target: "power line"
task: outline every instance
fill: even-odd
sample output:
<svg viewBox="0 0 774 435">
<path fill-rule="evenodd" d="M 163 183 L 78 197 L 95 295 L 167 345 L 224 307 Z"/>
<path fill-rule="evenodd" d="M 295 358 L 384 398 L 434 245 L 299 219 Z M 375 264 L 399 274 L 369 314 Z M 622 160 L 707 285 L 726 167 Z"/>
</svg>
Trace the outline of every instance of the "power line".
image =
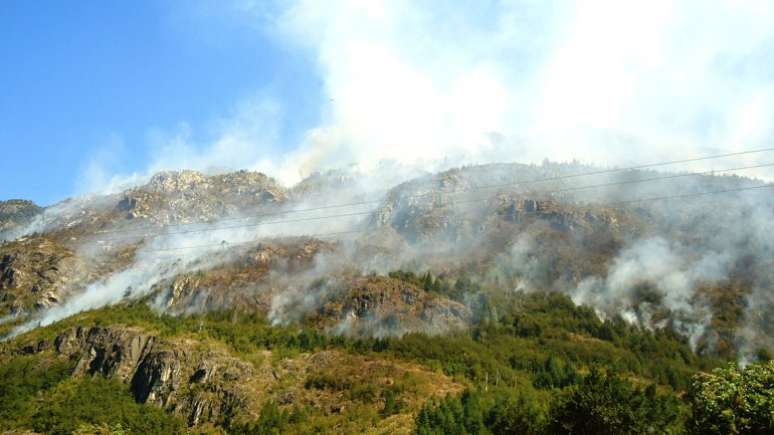
<svg viewBox="0 0 774 435">
<path fill-rule="evenodd" d="M 689 198 L 711 194 L 721 194 L 764 189 L 770 188 L 774 188 L 774 184 L 767 184 L 750 187 L 727 189 L 718 191 L 708 192 L 703 192 L 673 195 L 649 198 L 614 202 L 607 205 L 613 205 L 637 203 L 641 202 L 652 201 Z"/>
<path fill-rule="evenodd" d="M 361 212 L 356 212 L 343 214 L 302 218 L 287 220 L 268 221 L 249 224 L 234 225 L 228 226 L 207 228 L 203 228 L 171 232 L 150 234 L 142 234 L 130 238 L 149 236 L 161 236 L 196 233 L 219 231 L 233 229 L 256 227 L 267 225 L 294 223 L 337 218 L 357 216 L 370 214 L 374 211 L 372 210 Z M 131 237 L 120 237 L 118 238 L 100 239 L 104 241 L 109 241 L 124 240 Z"/>
<path fill-rule="evenodd" d="M 743 167 L 718 170 L 711 170 L 700 172 L 692 173 L 674 174 L 666 176 L 646 178 L 643 179 L 629 180 L 591 185 L 573 187 L 546 191 L 539 191 L 538 194 L 550 194 L 565 193 L 590 189 L 623 185 L 645 183 L 655 181 L 661 181 L 671 179 L 706 175 L 712 173 L 725 172 L 774 166 L 774 162 L 765 164 Z M 485 199 L 468 200 L 458 201 L 458 203 L 473 202 L 479 202 L 487 200 Z"/>
<path fill-rule="evenodd" d="M 687 198 L 739 192 L 746 191 L 760 191 L 764 189 L 774 188 L 774 184 L 761 185 L 714 191 L 654 197 L 636 199 L 602 204 L 606 206 L 645 202 Z M 233 244 L 220 242 L 216 243 L 168 248 L 145 250 L 142 252 L 161 252 L 190 249 L 196 249 L 221 246 L 231 248 L 238 246 L 247 245 L 257 242 L 259 239 Z M 348 231 L 344 231 L 293 236 L 289 235 L 277 235 L 273 237 L 311 237 L 315 238 L 328 237 L 347 234 L 365 233 L 368 230 L 352 230 Z M 541 211 L 522 211 L 522 213 L 528 214 L 533 213 L 537 214 Z"/>
<path fill-rule="evenodd" d="M 124 236 L 102 239 L 104 241 L 112 241 L 123 240 L 151 235 L 171 235 L 210 232 L 233 229 L 257 227 L 268 225 L 295 223 L 367 215 L 375 211 L 371 209 L 366 211 L 292 219 L 270 221 L 206 228 L 199 228 L 162 233 L 148 234 L 139 234 L 135 236 Z M 711 170 L 694 173 L 673 174 L 655 177 L 598 184 L 537 192 L 544 195 L 570 192 L 629 184 L 636 184 L 680 178 L 705 175 L 711 173 L 726 172 L 761 168 L 774 166 L 774 162 L 765 164 L 717 170 Z M 456 204 L 483 202 L 488 201 L 487 197 L 465 200 L 450 200 L 449 203 L 458 203 Z M 453 194 L 464 193 L 468 191 L 453 192 Z M 136 230 L 133 232 L 140 232 L 144 230 Z"/>
<path fill-rule="evenodd" d="M 233 244 L 223 241 L 214 243 L 184 246 L 147 250 L 143 250 L 143 252 L 162 252 L 189 249 L 197 249 L 201 248 L 221 246 L 225 248 L 234 248 L 240 246 L 252 244 L 259 240 L 253 240 Z M 317 238 L 330 237 L 351 234 L 355 234 L 364 232 L 364 230 L 352 230 L 350 231 L 343 231 L 327 233 L 311 234 L 299 236 L 296 237 Z M 285 237 L 291 237 L 290 235 Z"/>
<path fill-rule="evenodd" d="M 590 176 L 645 169 L 683 163 L 687 163 L 721 158 L 748 154 L 765 152 L 770 151 L 774 151 L 774 148 L 763 149 L 755 150 L 709 156 L 664 162 L 640 165 L 621 168 L 614 168 L 589 172 L 559 176 L 549 178 L 528 180 L 524 182 L 508 183 L 491 185 L 477 186 L 476 189 L 485 189 L 503 187 L 507 187 L 514 184 L 529 184 L 552 181 L 556 181 L 586 176 Z M 718 171 L 706 171 L 703 173 L 718 172 L 722 172 L 723 170 Z M 729 169 L 725 171 L 735 170 Z"/>
<path fill-rule="evenodd" d="M 471 191 L 532 184 L 544 182 L 565 180 L 574 178 L 637 170 L 701 161 L 774 151 L 774 147 L 745 151 L 661 162 L 618 168 L 613 168 L 537 179 L 525 180 L 509 183 L 478 186 L 469 189 L 453 192 L 455 194 Z M 282 211 L 261 213 L 249 217 L 221 219 L 217 222 L 227 222 L 240 221 L 273 216 L 282 216 L 292 213 L 298 213 L 373 204 L 378 204 L 381 200 L 362 201 L 313 207 L 300 209 L 294 209 Z M 146 228 L 167 228 L 207 224 L 204 222 L 198 223 L 189 223 L 169 224 L 158 226 L 149 225 L 145 227 L 99 231 L 96 233 L 107 234 L 142 231 Z M 407 196 L 411 198 L 417 198 L 432 195 L 431 192 Z"/>
</svg>

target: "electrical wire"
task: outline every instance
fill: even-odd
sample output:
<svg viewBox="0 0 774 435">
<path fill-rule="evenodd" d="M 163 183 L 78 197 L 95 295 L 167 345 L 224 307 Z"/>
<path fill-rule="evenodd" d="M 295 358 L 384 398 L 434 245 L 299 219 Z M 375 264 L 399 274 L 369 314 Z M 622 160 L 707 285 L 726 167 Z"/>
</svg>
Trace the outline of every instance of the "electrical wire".
<svg viewBox="0 0 774 435">
<path fill-rule="evenodd" d="M 583 177 L 645 169 L 687 163 L 768 152 L 774 151 L 774 147 L 720 154 L 639 165 L 620 168 L 614 168 L 543 178 L 519 181 L 508 183 L 478 186 L 465 190 L 453 192 L 460 193 L 471 191 L 525 185 Z M 382 199 L 337 204 L 333 204 L 321 206 L 272 212 L 259 213 L 249 217 L 220 219 L 218 222 L 240 221 L 273 216 L 283 216 L 288 214 L 367 205 L 380 203 Z M 168 228 L 206 224 L 206 222 L 188 223 L 168 224 L 159 226 L 149 225 L 148 227 L 98 231 L 99 234 L 108 234 L 140 231 L 146 228 Z M 432 192 L 407 196 L 411 198 L 418 198 L 435 194 Z M 709 172 L 723 172 L 722 171 L 706 171 Z"/>
<path fill-rule="evenodd" d="M 209 227 L 167 232 L 144 233 L 133 236 L 122 236 L 100 239 L 104 241 L 115 241 L 152 236 L 162 236 L 198 233 L 257 227 L 271 225 L 306 222 L 366 215 L 373 213 L 374 209 L 364 211 L 321 216 L 315 216 L 303 218 L 268 221 L 244 224 Z M 637 184 L 681 178 L 706 175 L 712 173 L 727 172 L 754 169 L 774 166 L 774 163 L 756 165 L 718 170 L 711 170 L 693 173 L 672 174 L 656 177 L 597 184 L 536 192 L 542 195 L 551 195 L 571 192 L 630 184 Z M 446 204 L 464 204 L 489 201 L 489 198 L 476 198 L 464 200 L 449 200 Z M 458 191 L 450 193 L 455 195 L 469 191 Z M 144 230 L 134 230 L 138 233 Z"/>
<path fill-rule="evenodd" d="M 764 189 L 774 188 L 774 184 L 767 184 L 754 186 L 714 191 L 654 197 L 644 198 L 600 204 L 606 206 L 654 201 L 690 198 L 694 197 L 750 191 L 761 191 Z M 169 248 L 153 249 L 143 250 L 143 252 L 162 252 L 189 249 L 196 249 L 220 246 L 227 248 L 232 248 L 238 246 L 251 244 L 260 241 L 258 239 L 236 244 L 230 244 L 222 242 L 189 246 L 181 246 Z M 327 233 L 323 233 L 304 235 L 274 235 L 271 237 L 309 237 L 314 238 L 329 237 L 347 234 L 365 233 L 369 230 L 350 230 Z M 533 213 L 537 214 L 541 212 L 538 210 L 534 211 L 523 211 L 520 213 Z"/>
</svg>

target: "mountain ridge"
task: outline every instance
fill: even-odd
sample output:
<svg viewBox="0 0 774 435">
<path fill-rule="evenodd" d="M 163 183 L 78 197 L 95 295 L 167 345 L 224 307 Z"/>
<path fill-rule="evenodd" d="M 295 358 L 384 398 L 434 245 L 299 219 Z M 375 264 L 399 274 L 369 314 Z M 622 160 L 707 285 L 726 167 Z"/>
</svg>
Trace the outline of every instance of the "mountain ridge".
<svg viewBox="0 0 774 435">
<path fill-rule="evenodd" d="M 771 227 L 774 209 L 754 194 L 714 195 L 719 191 L 743 192 L 761 183 L 743 177 L 660 173 L 649 170 L 605 171 L 585 165 L 546 163 L 542 165 L 496 164 L 461 167 L 387 184 L 388 176 L 334 172 L 314 175 L 295 186 L 284 187 L 265 174 L 246 171 L 208 175 L 194 171 L 161 172 L 144 184 L 114 194 L 70 199 L 43 209 L 15 201 L 5 209 L 0 250 L 0 332 L 6 334 L 0 367 L 36 358 L 54 365 L 76 360 L 63 382 L 89 386 L 92 378 L 115 382 L 136 403 L 159 408 L 193 428 L 246 429 L 272 412 L 303 412 L 315 417 L 284 425 L 321 425 L 335 431 L 373 431 L 380 421 L 399 434 L 421 428 L 420 413 L 433 411 L 441 397 L 501 387 L 543 397 L 546 389 L 576 388 L 598 364 L 679 395 L 688 387 L 690 375 L 729 360 L 764 362 L 774 347 L 774 298 L 768 290 L 774 277 L 766 259 L 774 250 Z M 426 383 L 440 382 L 431 395 L 394 379 L 374 384 L 356 364 L 381 370 L 415 373 Z M 277 361 L 291 373 L 287 385 L 275 378 Z M 310 369 L 318 359 L 337 361 L 321 374 Z M 212 372 L 212 367 L 233 367 L 236 372 Z M 430 381 L 434 369 L 447 377 Z"/>
</svg>

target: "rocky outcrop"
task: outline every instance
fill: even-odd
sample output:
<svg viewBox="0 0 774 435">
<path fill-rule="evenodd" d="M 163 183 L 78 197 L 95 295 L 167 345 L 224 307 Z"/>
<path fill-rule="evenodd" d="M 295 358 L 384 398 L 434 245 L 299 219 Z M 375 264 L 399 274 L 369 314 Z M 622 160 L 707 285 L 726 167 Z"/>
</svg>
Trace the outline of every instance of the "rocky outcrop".
<svg viewBox="0 0 774 435">
<path fill-rule="evenodd" d="M 451 171 L 437 175 L 425 177 L 402 184 L 391 190 L 382 204 L 372 215 L 370 225 L 377 229 L 388 226 L 393 228 L 407 239 L 413 241 L 422 241 L 442 235 L 453 238 L 458 238 L 462 232 L 469 230 L 471 220 L 464 214 L 464 208 L 459 206 L 460 201 L 468 199 L 468 193 L 475 186 L 464 174 L 457 171 Z"/>
<path fill-rule="evenodd" d="M 47 307 L 59 303 L 72 288 L 73 282 L 85 274 L 86 265 L 67 248 L 57 243 L 42 237 L 33 237 L 12 242 L 0 246 L 0 307 L 8 313 L 15 315 L 25 311 Z"/>
<path fill-rule="evenodd" d="M 310 238 L 288 238 L 264 242 L 230 252 L 231 260 L 206 270 L 181 274 L 158 286 L 159 292 L 155 301 L 158 307 L 175 314 L 183 313 L 202 312 L 237 306 L 241 308 L 267 312 L 270 302 L 270 295 L 265 290 L 271 272 L 276 271 L 289 276 L 302 273 L 314 267 L 315 261 L 318 255 L 334 252 L 336 245 L 332 243 Z"/>
<path fill-rule="evenodd" d="M 327 294 L 327 301 L 322 306 L 320 314 L 327 321 L 337 321 L 332 327 L 332 331 L 342 335 L 377 337 L 399 336 L 412 332 L 421 332 L 431 334 L 447 333 L 468 327 L 471 320 L 471 310 L 462 304 L 440 296 L 429 293 L 403 281 L 385 277 L 356 278 L 343 292 L 332 292 Z"/>
<path fill-rule="evenodd" d="M 542 165 L 494 164 L 458 168 L 415 178 L 394 187 L 384 195 L 373 192 L 394 184 L 377 182 L 356 171 L 334 171 L 309 177 L 289 191 L 265 174 L 247 171 L 211 175 L 187 170 L 158 173 L 142 185 L 114 194 L 75 198 L 41 210 L 25 201 L 0 202 L 0 224 L 34 216 L 36 234 L 0 245 L 0 316 L 49 307 L 89 284 L 99 282 L 119 270 L 135 272 L 153 262 L 147 254 L 158 255 L 166 272 L 148 278 L 155 306 L 175 314 L 234 308 L 268 314 L 279 322 L 303 320 L 313 312 L 325 327 L 340 326 L 337 332 L 359 335 L 399 335 L 408 331 L 442 332 L 467 323 L 468 313 L 455 303 L 385 281 L 376 285 L 347 282 L 372 270 L 382 274 L 398 269 L 427 270 L 446 276 L 471 275 L 514 288 L 572 290 L 589 277 L 604 277 L 624 246 L 644 236 L 675 240 L 700 252 L 724 252 L 729 247 L 725 238 L 704 236 L 718 234 L 735 219 L 753 223 L 769 218 L 768 207 L 759 220 L 757 202 L 724 200 L 709 206 L 697 203 L 682 211 L 672 201 L 630 201 L 673 191 L 687 194 L 726 190 L 756 184 L 750 178 L 709 176 L 687 184 L 682 177 L 672 183 L 652 182 L 657 173 L 646 171 L 608 171 L 572 163 Z M 356 230 L 353 239 L 327 244 L 313 240 L 272 240 L 271 229 L 324 234 L 330 222 Z M 240 222 L 257 223 L 260 215 L 279 213 L 285 207 L 318 211 L 312 219 L 252 231 Z M 739 274 L 751 277 L 750 288 L 767 283 L 769 266 L 740 259 Z M 365 204 L 381 202 L 363 221 L 340 219 L 351 210 L 341 204 Z M 322 280 L 346 283 L 320 296 L 308 290 Z M 227 221 L 238 222 L 236 232 L 210 232 L 210 225 L 176 226 L 180 224 L 208 223 L 219 227 Z M 758 236 L 731 237 L 739 253 Z M 771 251 L 767 241 L 751 254 Z M 220 247 L 214 250 L 189 248 L 214 245 Z M 126 297 L 139 294 L 127 289 Z M 263 239 L 241 244 L 252 237 Z M 634 184 L 639 178 L 650 183 Z"/>
<path fill-rule="evenodd" d="M 345 191 L 358 183 L 359 176 L 353 172 L 339 169 L 327 171 L 323 173 L 317 172 L 312 174 L 305 178 L 293 187 L 291 192 L 293 197 L 302 198 L 312 195 L 324 194 L 332 192 L 340 192 Z"/>
<path fill-rule="evenodd" d="M 407 388 L 402 398 L 407 407 L 405 411 L 407 415 L 417 411 L 429 397 L 459 393 L 463 387 L 445 376 L 415 364 L 370 356 L 356 355 L 333 349 L 278 358 L 269 350 L 256 349 L 246 360 L 232 354 L 223 343 L 188 332 L 183 336 L 162 336 L 138 326 L 71 326 L 58 332 L 54 338 L 35 334 L 0 344 L 0 364 L 8 354 L 39 354 L 48 358 L 68 359 L 74 363 L 72 377 L 99 376 L 122 381 L 138 402 L 153 405 L 180 416 L 191 426 L 232 424 L 257 420 L 265 403 L 271 400 L 287 409 L 291 406 L 310 407 L 334 416 L 353 406 L 379 407 L 380 403 L 364 402 L 343 390 L 331 387 L 320 379 L 347 379 L 347 385 L 371 385 L 375 388 L 385 389 L 402 380 L 411 378 L 411 386 Z M 361 433 L 373 423 L 366 421 L 364 426 L 352 432 Z M 420 395 L 418 391 L 431 392 Z"/>
<path fill-rule="evenodd" d="M 224 350 L 202 348 L 197 342 L 181 340 L 165 340 L 137 328 L 121 327 L 78 327 L 69 329 L 61 333 L 54 339 L 53 350 L 58 354 L 77 361 L 72 375 L 79 376 L 101 376 L 117 379 L 127 384 L 137 402 L 153 404 L 184 417 L 191 426 L 205 421 L 216 422 L 226 416 L 232 416 L 244 410 L 251 399 L 244 387 L 244 380 L 255 377 L 255 369 L 252 365 L 230 355 Z M 26 352 L 37 352 L 50 348 L 44 341 L 26 348 Z"/>
<path fill-rule="evenodd" d="M 37 215 L 44 210 L 31 201 L 19 199 L 11 199 L 13 200 L 0 201 L 0 233 L 23 225 L 31 221 Z"/>
<path fill-rule="evenodd" d="M 77 375 L 90 374 L 100 374 L 107 377 L 116 377 L 124 381 L 131 378 L 140 362 L 150 351 L 156 338 L 136 329 L 122 328 L 114 329 L 95 327 L 93 328 L 75 328 L 64 332 L 54 339 L 54 347 L 58 353 L 68 356 L 77 356 L 78 360 L 73 373 Z"/>
<path fill-rule="evenodd" d="M 493 212 L 502 219 L 511 223 L 520 224 L 538 221 L 544 222 L 558 230 L 567 232 L 580 231 L 587 231 L 595 227 L 603 227 L 607 230 L 613 232 L 617 231 L 622 216 L 622 212 L 607 208 L 599 207 L 583 207 L 570 204 L 563 204 L 557 201 L 548 199 L 533 199 L 519 195 L 500 194 L 493 200 Z"/>
<path fill-rule="evenodd" d="M 257 172 L 243 171 L 209 176 L 196 171 L 184 170 L 162 172 L 153 176 L 147 184 L 124 192 L 114 208 L 130 220 L 143 219 L 159 224 L 203 222 L 254 211 L 258 208 L 283 203 L 288 197 L 287 190 L 270 177 Z"/>
<path fill-rule="evenodd" d="M 572 181 L 568 180 L 569 167 L 562 165 L 547 165 L 493 164 L 451 170 L 434 175 L 416 179 L 393 188 L 371 217 L 370 224 L 375 231 L 389 226 L 411 243 L 445 240 L 457 242 L 485 237 L 495 218 L 517 224 L 528 222 L 541 221 L 563 231 L 572 231 L 602 225 L 617 226 L 619 217 L 616 211 L 597 206 L 577 207 L 576 199 L 588 199 L 579 193 L 575 196 Z M 536 182 L 548 178 L 549 182 Z"/>
</svg>

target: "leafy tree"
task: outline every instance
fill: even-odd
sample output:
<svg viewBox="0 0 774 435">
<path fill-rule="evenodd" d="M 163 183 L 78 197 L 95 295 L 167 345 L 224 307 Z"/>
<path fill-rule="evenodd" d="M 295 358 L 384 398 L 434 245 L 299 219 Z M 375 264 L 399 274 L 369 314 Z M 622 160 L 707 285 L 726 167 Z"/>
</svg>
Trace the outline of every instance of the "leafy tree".
<svg viewBox="0 0 774 435">
<path fill-rule="evenodd" d="M 493 434 L 518 434 L 533 435 L 545 433 L 547 418 L 547 409 L 540 399 L 526 392 L 520 392 L 516 394 L 503 394 L 496 397 L 492 408 L 488 413 L 486 423 Z"/>
<path fill-rule="evenodd" d="M 700 373 L 694 376 L 689 393 L 692 410 L 692 414 L 688 424 L 692 433 L 713 434 L 774 434 L 774 361 L 763 364 L 753 364 L 744 369 L 731 365 L 725 368 L 718 368 L 709 373 Z"/>
<path fill-rule="evenodd" d="M 0 367 L 0 429 L 8 429 L 22 427 L 30 424 L 29 419 L 34 409 L 33 399 L 39 392 L 43 392 L 52 388 L 69 376 L 72 370 L 73 362 L 57 360 L 47 361 L 38 355 L 18 356 L 5 361 Z"/>
<path fill-rule="evenodd" d="M 326 335 L 311 321 L 295 325 L 272 325 L 260 314 L 235 310 L 225 310 L 187 316 L 157 315 L 143 303 L 124 304 L 90 311 L 33 332 L 37 338 L 53 339 L 61 328 L 97 324 L 136 325 L 156 331 L 164 338 L 183 334 L 224 343 L 238 356 L 245 356 L 267 348 L 281 355 L 335 348 L 348 352 L 415 362 L 451 376 L 472 388 L 467 393 L 428 402 L 416 417 L 417 432 L 424 433 L 632 433 L 676 431 L 684 423 L 677 397 L 690 397 L 670 392 L 686 389 L 694 372 L 717 367 L 718 361 L 692 352 L 685 338 L 666 329 L 651 331 L 632 326 L 616 316 L 603 323 L 589 307 L 576 306 L 568 296 L 557 293 L 523 294 L 476 284 L 483 281 L 460 275 L 435 275 L 397 271 L 389 276 L 438 292 L 447 297 L 462 298 L 473 313 L 471 330 L 439 335 L 413 333 L 398 337 L 352 339 L 347 337 Z M 149 411 L 132 402 L 122 384 L 113 384 L 117 396 L 105 395 L 107 403 L 92 404 L 73 399 L 76 389 L 82 397 L 101 394 L 89 378 L 69 381 L 72 363 L 53 360 L 47 353 L 47 363 L 36 356 L 5 356 L 0 363 L 0 430 L 33 429 L 48 432 L 119 428 L 137 434 L 138 416 Z M 267 404 L 259 419 L 239 427 L 226 416 L 222 428 L 235 433 L 305 433 L 335 430 L 334 419 L 361 420 L 370 424 L 397 413 L 412 412 L 413 401 L 400 401 L 400 392 L 344 377 L 321 373 L 307 377 L 305 387 L 340 393 L 354 404 L 344 416 L 323 416 L 320 410 L 305 408 L 309 419 L 302 413 Z M 656 394 L 655 388 L 636 388 L 625 377 L 658 382 L 664 394 Z M 615 370 L 621 377 L 602 374 L 606 370 Z M 694 413 L 699 428 L 700 412 Z M 593 373 L 584 379 L 579 373 Z M 74 404 L 70 413 L 67 400 Z"/>
<path fill-rule="evenodd" d="M 551 432 L 559 434 L 593 434 L 597 435 L 661 433 L 669 433 L 677 430 L 679 411 L 676 399 L 668 396 L 660 396 L 656 394 L 655 388 L 651 386 L 644 390 L 634 387 L 628 382 L 613 374 L 606 374 L 594 368 L 589 375 L 585 377 L 582 383 L 567 390 L 558 400 L 551 412 Z"/>
</svg>

